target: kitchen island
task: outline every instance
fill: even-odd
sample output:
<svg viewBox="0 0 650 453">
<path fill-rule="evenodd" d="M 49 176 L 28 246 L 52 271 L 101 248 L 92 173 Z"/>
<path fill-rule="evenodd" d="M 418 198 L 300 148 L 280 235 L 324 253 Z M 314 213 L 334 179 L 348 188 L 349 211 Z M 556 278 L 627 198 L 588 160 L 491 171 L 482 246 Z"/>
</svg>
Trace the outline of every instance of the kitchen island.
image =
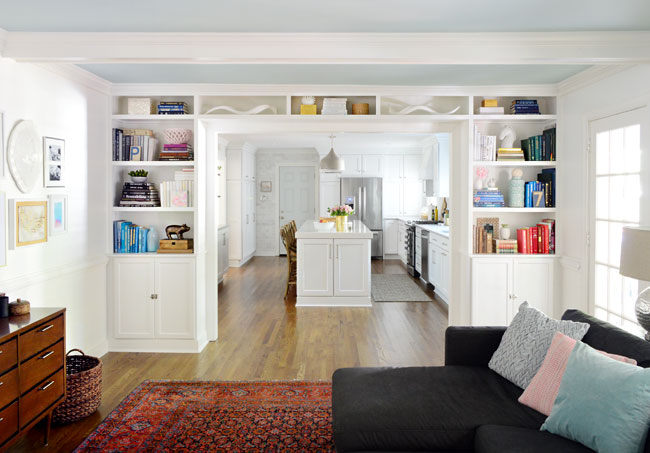
<svg viewBox="0 0 650 453">
<path fill-rule="evenodd" d="M 371 243 L 373 233 L 360 221 L 350 222 L 348 230 L 343 232 L 317 230 L 313 221 L 306 221 L 296 233 L 297 245 L 297 307 L 314 306 L 338 306 L 371 307 L 370 277 Z"/>
</svg>

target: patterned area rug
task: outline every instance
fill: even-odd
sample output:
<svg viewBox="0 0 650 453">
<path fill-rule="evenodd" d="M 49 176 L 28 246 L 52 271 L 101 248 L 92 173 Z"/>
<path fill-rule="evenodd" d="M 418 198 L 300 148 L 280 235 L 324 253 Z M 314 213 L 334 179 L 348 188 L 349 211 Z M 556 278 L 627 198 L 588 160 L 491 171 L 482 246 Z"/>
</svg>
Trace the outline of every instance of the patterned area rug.
<svg viewBox="0 0 650 453">
<path fill-rule="evenodd" d="M 223 382 L 145 381 L 122 401 L 119 405 L 75 451 L 80 452 L 121 452 L 222 451 L 233 452 L 282 451 L 327 452 L 334 451 L 331 423 L 331 383 L 305 382 Z"/>
<path fill-rule="evenodd" d="M 409 275 L 403 274 L 371 274 L 371 291 L 372 297 L 375 302 L 430 302 L 431 298 L 413 281 Z"/>
</svg>

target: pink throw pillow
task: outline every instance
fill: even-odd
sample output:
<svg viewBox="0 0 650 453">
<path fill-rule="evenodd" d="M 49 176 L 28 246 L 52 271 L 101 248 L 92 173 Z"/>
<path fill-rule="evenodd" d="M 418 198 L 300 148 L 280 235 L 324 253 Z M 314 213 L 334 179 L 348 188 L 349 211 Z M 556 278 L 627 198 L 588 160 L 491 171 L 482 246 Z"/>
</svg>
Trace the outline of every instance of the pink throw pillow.
<svg viewBox="0 0 650 453">
<path fill-rule="evenodd" d="M 575 340 L 557 331 L 548 350 L 544 360 L 539 370 L 521 396 L 518 401 L 523 404 L 534 409 L 547 416 L 550 415 L 554 402 L 558 394 L 564 372 L 565 372 L 569 357 L 576 344 Z M 618 361 L 635 365 L 637 364 L 636 360 L 615 354 L 611 354 L 601 351 L 597 351 L 611 358 Z"/>
</svg>

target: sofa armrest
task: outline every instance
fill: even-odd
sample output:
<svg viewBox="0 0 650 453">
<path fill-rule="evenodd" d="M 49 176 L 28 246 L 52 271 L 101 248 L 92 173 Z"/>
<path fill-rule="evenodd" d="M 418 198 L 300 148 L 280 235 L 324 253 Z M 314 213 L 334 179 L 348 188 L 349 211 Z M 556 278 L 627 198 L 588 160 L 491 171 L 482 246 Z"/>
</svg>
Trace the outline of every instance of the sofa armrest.
<svg viewBox="0 0 650 453">
<path fill-rule="evenodd" d="M 500 344 L 503 335 L 507 327 L 475 327 L 463 326 L 461 327 L 447 327 L 445 337 L 445 365 L 478 366 L 487 366 L 492 356 Z"/>
</svg>

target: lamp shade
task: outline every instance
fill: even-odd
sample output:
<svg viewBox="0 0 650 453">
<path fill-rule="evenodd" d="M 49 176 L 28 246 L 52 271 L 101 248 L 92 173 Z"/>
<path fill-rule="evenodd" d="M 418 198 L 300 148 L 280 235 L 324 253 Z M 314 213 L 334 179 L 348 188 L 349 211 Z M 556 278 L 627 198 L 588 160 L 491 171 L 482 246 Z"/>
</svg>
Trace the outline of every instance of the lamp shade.
<svg viewBox="0 0 650 453">
<path fill-rule="evenodd" d="M 632 278 L 645 281 L 650 281 L 650 227 L 643 226 L 637 227 L 624 227 L 622 235 L 621 255 L 620 264 L 620 274 Z"/>
<path fill-rule="evenodd" d="M 335 153 L 332 147 L 329 152 L 320 162 L 320 169 L 325 172 L 343 172 L 345 169 L 345 167 L 343 159 Z"/>
</svg>

